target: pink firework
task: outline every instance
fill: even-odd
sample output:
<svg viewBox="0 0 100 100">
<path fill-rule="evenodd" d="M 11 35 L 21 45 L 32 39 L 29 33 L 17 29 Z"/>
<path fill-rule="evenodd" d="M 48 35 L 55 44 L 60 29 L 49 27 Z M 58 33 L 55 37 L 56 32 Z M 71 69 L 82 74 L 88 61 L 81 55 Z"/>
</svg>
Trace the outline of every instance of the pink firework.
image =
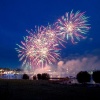
<svg viewBox="0 0 100 100">
<path fill-rule="evenodd" d="M 60 44 L 63 46 L 62 42 L 65 42 L 61 36 L 59 36 L 61 35 L 57 33 L 53 26 L 49 25 L 45 28 L 44 29 L 44 33 L 42 34 L 44 38 L 45 36 L 49 45 L 55 45 L 53 46 Z"/>
<path fill-rule="evenodd" d="M 74 43 L 75 43 L 75 39 L 80 40 L 80 38 L 84 38 L 82 39 L 86 38 L 82 35 L 85 34 L 86 34 L 90 28 L 89 26 L 90 25 L 86 23 L 88 22 L 87 19 L 89 18 L 84 15 L 86 13 L 84 12 L 80 13 L 80 11 L 78 11 L 74 14 L 72 10 L 71 13 L 66 13 L 66 14 L 64 17 L 63 15 L 61 19 L 58 19 L 57 23 L 56 21 L 56 28 L 60 35 L 62 35 L 64 39 L 66 36 L 67 40 L 71 39 L 71 42 Z"/>
<path fill-rule="evenodd" d="M 51 64 L 57 61 L 57 59 L 61 58 L 60 57 L 58 51 L 61 49 L 58 49 L 57 45 L 52 45 L 48 42 L 51 42 L 42 34 L 37 34 L 37 36 L 34 36 L 33 42 L 34 44 L 35 49 L 37 53 L 37 54 L 34 60 L 32 61 L 33 65 L 35 64 L 37 66 L 42 66 L 42 67 L 46 65 Z"/>
<path fill-rule="evenodd" d="M 52 45 L 48 42 L 50 42 L 47 37 L 42 34 L 43 30 L 42 32 L 40 28 L 37 33 L 38 33 L 37 35 L 33 35 L 33 33 L 30 33 L 32 34 L 24 39 L 25 41 L 26 42 L 21 42 L 22 46 L 18 45 L 20 47 L 15 49 L 17 50 L 19 54 L 18 56 L 20 57 L 20 61 L 23 60 L 23 65 L 24 65 L 28 63 L 31 65 L 29 66 L 37 67 L 35 66 L 42 67 L 43 67 L 49 64 L 52 64 L 56 62 L 60 57 L 58 51 L 61 49 L 58 49 L 57 45 Z"/>
</svg>

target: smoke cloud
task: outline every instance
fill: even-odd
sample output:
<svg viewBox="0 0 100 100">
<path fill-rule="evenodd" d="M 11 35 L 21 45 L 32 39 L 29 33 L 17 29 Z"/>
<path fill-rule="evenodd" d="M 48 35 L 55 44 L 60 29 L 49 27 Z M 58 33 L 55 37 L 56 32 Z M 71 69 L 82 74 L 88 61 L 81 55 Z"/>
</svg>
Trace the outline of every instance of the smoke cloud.
<svg viewBox="0 0 100 100">
<path fill-rule="evenodd" d="M 63 77 L 72 76 L 76 76 L 77 73 L 81 71 L 89 71 L 100 70 L 100 50 L 96 50 L 92 51 L 89 55 L 89 53 L 85 53 L 84 55 L 72 55 L 66 58 L 61 61 L 59 61 L 56 65 L 48 66 L 47 66 L 43 68 L 38 68 L 34 70 L 34 72 L 35 74 L 40 73 L 48 73 L 52 76 L 50 77 Z"/>
</svg>

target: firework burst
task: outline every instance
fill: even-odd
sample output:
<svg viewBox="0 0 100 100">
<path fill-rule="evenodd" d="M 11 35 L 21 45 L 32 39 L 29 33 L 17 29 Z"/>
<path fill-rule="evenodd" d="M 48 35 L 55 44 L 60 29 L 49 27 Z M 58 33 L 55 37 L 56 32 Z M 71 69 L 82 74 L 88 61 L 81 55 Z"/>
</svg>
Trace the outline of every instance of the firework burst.
<svg viewBox="0 0 100 100">
<path fill-rule="evenodd" d="M 89 25 L 88 23 L 87 25 L 88 19 L 87 21 L 88 17 L 85 16 L 85 12 L 80 13 L 80 11 L 78 11 L 75 13 L 74 14 L 72 10 L 71 13 L 65 13 L 67 14 L 60 19 L 53 25 L 49 25 L 46 27 L 42 26 L 40 27 L 36 27 L 34 32 L 33 30 L 29 31 L 27 29 L 27 31 L 29 34 L 29 36 L 24 37 L 24 41 L 25 42 L 21 41 L 21 45 L 18 45 L 18 48 L 16 48 L 17 53 L 18 51 L 18 56 L 20 61 L 23 61 L 23 65 L 28 64 L 32 67 L 46 67 L 44 66 L 49 65 L 54 63 L 59 59 L 60 61 L 59 51 L 60 49 L 58 47 L 60 43 L 63 47 L 65 47 L 62 42 L 65 42 L 65 37 L 66 37 L 68 41 L 70 38 L 72 43 L 76 43 L 76 40 L 80 40 L 81 38 L 85 39 L 84 34 L 86 34 L 90 28 Z"/>
<path fill-rule="evenodd" d="M 54 26 L 49 25 L 44 29 L 44 33 L 41 35 L 44 35 L 44 38 L 45 36 L 49 45 L 55 45 L 53 46 L 60 44 L 63 46 L 64 46 L 62 42 L 65 42 L 61 36 L 59 35 L 61 34 L 58 34 L 54 27 Z"/>
<path fill-rule="evenodd" d="M 84 38 L 82 39 L 86 38 L 82 35 L 85 34 L 86 34 L 90 28 L 89 26 L 90 25 L 86 23 L 89 22 L 86 20 L 90 17 L 86 17 L 85 14 L 84 16 L 85 12 L 80 13 L 80 11 L 78 11 L 74 14 L 72 10 L 71 13 L 66 13 L 66 14 L 64 17 L 63 15 L 61 19 L 58 19 L 57 23 L 56 21 L 56 28 L 60 35 L 62 35 L 64 39 L 66 36 L 67 40 L 71 39 L 71 42 L 74 43 L 75 43 L 75 40 L 80 40 L 80 38 Z"/>
<path fill-rule="evenodd" d="M 22 46 L 17 44 L 19 48 L 16 48 L 16 50 L 17 50 L 19 54 L 18 56 L 20 57 L 20 61 L 23 60 L 23 65 L 26 65 L 24 64 L 29 63 L 31 67 L 32 66 L 35 67 L 33 66 L 43 67 L 49 64 L 52 64 L 57 61 L 57 59 L 61 58 L 60 57 L 58 51 L 61 49 L 58 49 L 57 45 L 58 47 L 57 43 L 52 45 L 52 42 L 49 41 L 50 38 L 47 38 L 44 34 L 43 36 L 44 32 L 43 29 L 41 32 L 41 29 L 38 29 L 37 33 L 39 34 L 33 35 L 32 31 L 31 33 L 30 32 L 29 30 L 29 32 L 30 34 L 32 34 L 24 39 L 25 42 L 23 42 L 21 41 Z"/>
<path fill-rule="evenodd" d="M 38 35 L 34 36 L 33 42 L 35 49 L 37 53 L 34 60 L 32 62 L 33 64 L 32 65 L 36 64 L 34 65 L 38 66 L 42 66 L 42 67 L 47 65 L 50 64 L 51 64 L 57 61 L 57 59 L 61 58 L 60 57 L 58 52 L 60 49 L 59 50 L 57 46 L 59 45 L 55 44 L 51 45 L 53 43 L 49 41 L 47 37 L 40 33 L 41 34 L 36 34 Z"/>
</svg>

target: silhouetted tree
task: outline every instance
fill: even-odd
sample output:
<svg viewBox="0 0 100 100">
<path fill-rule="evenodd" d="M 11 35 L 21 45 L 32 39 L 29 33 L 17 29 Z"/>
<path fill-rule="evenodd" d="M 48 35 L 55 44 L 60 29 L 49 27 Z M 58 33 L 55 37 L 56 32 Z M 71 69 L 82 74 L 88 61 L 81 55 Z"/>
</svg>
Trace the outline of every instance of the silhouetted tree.
<svg viewBox="0 0 100 100">
<path fill-rule="evenodd" d="M 87 71 L 82 71 L 78 73 L 76 77 L 79 83 L 85 83 L 90 82 L 91 76 Z"/>
<path fill-rule="evenodd" d="M 41 74 L 37 74 L 37 76 L 38 80 L 42 79 L 42 75 Z"/>
<path fill-rule="evenodd" d="M 29 76 L 27 74 L 23 74 L 22 80 L 23 79 L 29 79 Z"/>
<path fill-rule="evenodd" d="M 36 80 L 37 78 L 35 74 L 33 77 L 33 80 Z"/>
<path fill-rule="evenodd" d="M 92 78 L 94 82 L 99 83 L 100 83 L 100 71 L 94 71 L 92 75 Z"/>
<path fill-rule="evenodd" d="M 50 78 L 49 74 L 45 73 L 42 73 L 42 79 L 45 80 L 49 80 Z"/>
</svg>

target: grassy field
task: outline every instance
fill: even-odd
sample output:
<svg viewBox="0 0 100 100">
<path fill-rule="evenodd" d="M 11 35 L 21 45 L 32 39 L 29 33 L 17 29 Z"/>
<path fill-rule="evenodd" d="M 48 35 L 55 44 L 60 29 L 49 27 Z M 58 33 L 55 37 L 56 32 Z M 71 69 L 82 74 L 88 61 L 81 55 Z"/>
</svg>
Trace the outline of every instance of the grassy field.
<svg viewBox="0 0 100 100">
<path fill-rule="evenodd" d="M 32 81 L 34 80 L 10 80 L 0 79 L 0 98 L 3 98 L 1 99 L 0 100 L 17 100 L 15 99 L 20 100 L 89 100 L 91 99 L 100 100 L 100 87 L 90 87 L 86 86 L 74 85 L 61 84 L 55 83 L 51 81 L 36 80 Z"/>
</svg>

